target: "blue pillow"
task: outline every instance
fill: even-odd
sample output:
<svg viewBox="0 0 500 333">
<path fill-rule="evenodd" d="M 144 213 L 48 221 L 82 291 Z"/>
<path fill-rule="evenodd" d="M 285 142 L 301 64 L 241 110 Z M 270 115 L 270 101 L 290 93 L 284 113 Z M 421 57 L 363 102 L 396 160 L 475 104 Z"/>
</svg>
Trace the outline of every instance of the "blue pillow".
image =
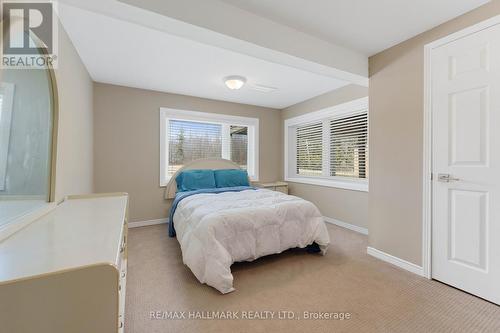
<svg viewBox="0 0 500 333">
<path fill-rule="evenodd" d="M 215 179 L 213 170 L 206 169 L 204 170 L 187 170 L 180 173 L 176 178 L 177 188 L 178 192 L 192 191 L 201 189 L 214 188 L 216 187 Z"/>
<path fill-rule="evenodd" d="M 219 188 L 229 187 L 246 186 L 250 186 L 248 178 L 248 174 L 246 170 L 230 169 L 225 169 L 221 170 L 214 170 L 216 187 Z"/>
</svg>

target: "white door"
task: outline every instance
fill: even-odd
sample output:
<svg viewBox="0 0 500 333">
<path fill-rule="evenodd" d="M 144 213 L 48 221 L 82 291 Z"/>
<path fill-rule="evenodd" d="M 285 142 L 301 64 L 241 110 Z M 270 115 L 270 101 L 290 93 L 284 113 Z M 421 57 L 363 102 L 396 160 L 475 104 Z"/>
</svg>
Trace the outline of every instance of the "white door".
<svg viewBox="0 0 500 333">
<path fill-rule="evenodd" d="M 431 59 L 432 87 L 433 181 L 432 188 L 432 274 L 433 278 L 493 302 L 500 304 L 500 24 L 454 41 L 433 50 Z"/>
</svg>

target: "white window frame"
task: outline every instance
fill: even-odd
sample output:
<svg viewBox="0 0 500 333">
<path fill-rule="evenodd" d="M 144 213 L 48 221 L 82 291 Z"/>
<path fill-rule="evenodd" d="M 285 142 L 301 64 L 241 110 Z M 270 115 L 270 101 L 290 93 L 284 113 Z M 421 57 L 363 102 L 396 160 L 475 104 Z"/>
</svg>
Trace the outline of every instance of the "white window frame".
<svg viewBox="0 0 500 333">
<path fill-rule="evenodd" d="M 290 137 L 294 135 L 296 127 L 320 121 L 323 121 L 323 170 L 329 170 L 329 147 L 330 143 L 329 134 L 329 121 L 333 118 L 354 115 L 368 110 L 369 102 L 368 96 L 342 104 L 285 120 L 284 125 L 284 173 L 286 181 L 291 182 L 331 187 L 365 192 L 369 192 L 369 179 L 360 179 L 335 176 L 303 176 L 290 173 L 291 168 L 296 162 L 296 155 L 294 139 Z"/>
<path fill-rule="evenodd" d="M 225 140 L 229 140 L 229 125 L 244 126 L 248 127 L 247 165 L 247 170 L 251 181 L 259 181 L 259 118 L 254 118 L 202 112 L 182 110 L 162 107 L 160 110 L 160 186 L 163 187 L 167 185 L 171 178 L 167 175 L 169 150 L 167 138 L 169 137 L 169 133 L 168 120 L 175 120 L 201 122 L 222 125 L 223 143 L 222 158 L 230 159 L 230 151 L 227 149 L 230 145 L 224 144 Z"/>
</svg>

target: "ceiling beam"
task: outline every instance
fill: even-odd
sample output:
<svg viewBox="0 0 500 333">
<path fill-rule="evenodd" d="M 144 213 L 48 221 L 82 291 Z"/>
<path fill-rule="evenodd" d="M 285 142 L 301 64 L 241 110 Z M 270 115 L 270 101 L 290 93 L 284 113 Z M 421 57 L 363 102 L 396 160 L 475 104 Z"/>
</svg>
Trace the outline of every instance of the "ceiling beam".
<svg viewBox="0 0 500 333">
<path fill-rule="evenodd" d="M 217 0 L 124 0 L 120 1 L 112 0 L 61 0 L 59 1 L 83 9 L 106 15 L 174 35 L 254 57 L 321 75 L 347 81 L 353 84 L 368 86 L 368 60 L 366 56 L 348 49 L 324 41 L 292 29 Z"/>
</svg>

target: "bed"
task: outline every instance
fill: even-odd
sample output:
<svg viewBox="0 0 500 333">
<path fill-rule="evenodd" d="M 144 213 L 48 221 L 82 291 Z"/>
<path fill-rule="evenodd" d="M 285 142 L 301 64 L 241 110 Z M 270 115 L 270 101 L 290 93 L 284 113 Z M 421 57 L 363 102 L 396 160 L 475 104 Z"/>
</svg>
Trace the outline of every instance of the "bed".
<svg viewBox="0 0 500 333">
<path fill-rule="evenodd" d="M 198 160 L 186 165 L 175 173 L 166 187 L 165 197 L 173 200 L 170 212 L 169 225 L 169 235 L 177 238 L 180 244 L 184 264 L 188 266 L 199 281 L 213 287 L 224 294 L 234 291 L 231 266 L 234 262 L 251 261 L 263 256 L 279 253 L 291 248 L 306 248 L 325 255 L 330 239 L 324 220 L 317 207 L 309 201 L 293 196 L 265 189 L 251 187 L 247 175 L 233 162 L 221 159 L 209 160 Z M 176 183 L 184 183 L 193 175 L 208 180 L 209 185 L 193 186 Z M 212 170 L 217 180 L 217 186 L 213 187 L 211 181 Z M 245 174 L 246 182 L 240 178 Z M 239 176 L 235 182 L 233 175 Z"/>
</svg>

